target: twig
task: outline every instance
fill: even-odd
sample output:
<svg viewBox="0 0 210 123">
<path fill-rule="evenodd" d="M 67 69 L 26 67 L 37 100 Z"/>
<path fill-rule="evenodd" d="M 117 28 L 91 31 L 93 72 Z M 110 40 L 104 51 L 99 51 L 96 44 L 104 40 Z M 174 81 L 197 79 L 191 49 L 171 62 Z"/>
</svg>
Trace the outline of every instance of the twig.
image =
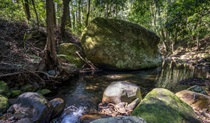
<svg viewBox="0 0 210 123">
<path fill-rule="evenodd" d="M 95 71 L 99 69 L 95 66 L 95 65 L 85 58 L 82 57 L 78 51 L 76 51 L 76 53 L 79 57 L 80 59 L 84 61 L 87 65 L 89 65 L 91 69 Z"/>
</svg>

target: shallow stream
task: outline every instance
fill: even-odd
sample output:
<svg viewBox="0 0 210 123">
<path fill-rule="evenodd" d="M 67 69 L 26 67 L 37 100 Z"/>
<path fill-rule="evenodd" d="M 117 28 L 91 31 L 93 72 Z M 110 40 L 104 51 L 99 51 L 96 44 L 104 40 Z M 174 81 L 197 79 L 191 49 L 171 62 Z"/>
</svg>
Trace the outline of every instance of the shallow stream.
<svg viewBox="0 0 210 123">
<path fill-rule="evenodd" d="M 117 72 L 115 71 L 104 71 L 99 73 L 86 75 L 82 75 L 76 80 L 70 82 L 71 84 L 61 88 L 57 96 L 58 97 L 62 95 L 66 102 L 66 108 L 64 112 L 57 122 L 68 123 L 79 123 L 79 117 L 86 113 L 86 112 L 91 113 L 97 113 L 97 109 L 98 105 L 101 101 L 103 92 L 107 86 L 111 83 L 115 81 L 126 81 L 137 84 L 141 89 L 143 98 L 148 92 L 157 87 L 166 88 L 174 92 L 176 92 L 188 88 L 189 86 L 179 84 L 179 81 L 190 78 L 194 77 L 203 78 L 210 78 L 210 70 L 206 69 L 204 70 L 200 68 L 196 68 L 192 66 L 186 65 L 180 65 L 173 62 L 164 62 L 161 67 L 153 69 L 146 70 Z"/>
</svg>

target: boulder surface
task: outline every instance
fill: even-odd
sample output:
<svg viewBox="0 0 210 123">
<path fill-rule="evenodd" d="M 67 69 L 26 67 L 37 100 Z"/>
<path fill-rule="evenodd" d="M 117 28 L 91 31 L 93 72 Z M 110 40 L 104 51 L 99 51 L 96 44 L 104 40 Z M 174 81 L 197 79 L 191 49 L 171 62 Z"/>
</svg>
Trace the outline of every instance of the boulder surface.
<svg viewBox="0 0 210 123">
<path fill-rule="evenodd" d="M 160 65 L 162 61 L 160 54 L 158 51 L 158 45 L 160 38 L 154 33 L 136 24 L 121 20 L 113 19 L 96 18 L 92 21 L 84 32 L 81 39 L 81 43 L 88 59 L 99 68 L 117 70 L 133 70 L 149 68 L 156 67 Z"/>
<path fill-rule="evenodd" d="M 148 123 L 193 123 L 201 123 L 196 117 L 196 116 L 192 108 L 184 102 L 178 98 L 175 94 L 170 91 L 166 89 L 160 88 L 156 88 L 154 89 L 146 95 L 146 96 L 141 102 L 134 110 L 132 113 L 133 116 L 138 116 L 143 118 Z"/>
</svg>

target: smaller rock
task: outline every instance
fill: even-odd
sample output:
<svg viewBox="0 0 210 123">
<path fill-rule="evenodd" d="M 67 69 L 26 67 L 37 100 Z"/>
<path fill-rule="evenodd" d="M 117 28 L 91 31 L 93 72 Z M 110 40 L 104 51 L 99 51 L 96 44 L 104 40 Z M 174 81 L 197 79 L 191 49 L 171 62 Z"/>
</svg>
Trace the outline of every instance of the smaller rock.
<svg viewBox="0 0 210 123">
<path fill-rule="evenodd" d="M 201 86 L 195 85 L 191 87 L 187 89 L 187 90 L 199 93 L 203 94 L 208 95 L 208 94 Z"/>
<path fill-rule="evenodd" d="M 78 55 L 77 53 L 81 53 L 80 54 L 82 57 L 84 53 L 83 53 L 81 48 L 79 46 L 72 43 L 62 43 L 58 48 L 58 54 L 59 52 L 58 56 L 60 59 L 67 60 L 68 62 L 73 64 L 78 67 L 82 67 L 82 66 L 84 63 L 83 59 L 82 61 L 81 59 Z"/>
<path fill-rule="evenodd" d="M 97 114 L 84 114 L 84 115 L 80 117 L 80 121 L 83 123 L 90 123 L 90 122 L 95 120 L 98 119 L 107 117 L 109 117 L 101 114 L 95 113 Z"/>
<path fill-rule="evenodd" d="M 40 89 L 42 90 L 38 90 L 37 92 L 43 95 L 46 95 L 52 92 L 48 89 Z"/>
<path fill-rule="evenodd" d="M 23 118 L 19 120 L 15 123 L 35 123 L 33 121 L 28 118 Z"/>
<path fill-rule="evenodd" d="M 176 95 L 177 96 L 182 100 L 189 105 L 195 110 L 199 110 L 200 111 L 205 110 L 207 110 L 205 109 L 210 110 L 210 96 L 205 95 L 200 93 L 194 92 L 187 90 L 182 90 L 184 91 L 177 92 Z"/>
<path fill-rule="evenodd" d="M 123 81 L 118 81 L 120 82 L 114 82 L 109 85 L 105 90 L 103 94 L 102 103 L 112 103 L 116 104 L 122 102 L 124 102 L 131 103 L 134 99 L 139 98 L 140 101 L 142 99 L 141 94 L 140 88 L 136 85 L 132 83 Z"/>
<path fill-rule="evenodd" d="M 20 90 L 12 90 L 11 93 L 12 93 L 11 96 L 14 97 L 18 96 L 23 92 Z"/>
<path fill-rule="evenodd" d="M 8 100 L 5 96 L 1 95 L 0 96 L 0 116 L 3 112 L 7 111 L 6 110 L 9 106 Z"/>
<path fill-rule="evenodd" d="M 10 97 L 11 93 L 8 86 L 6 82 L 2 81 L 0 81 L 0 94 L 1 94 L 7 97 Z"/>
<path fill-rule="evenodd" d="M 60 114 L 61 114 L 64 109 L 65 105 L 64 100 L 60 98 L 56 98 L 48 102 L 52 105 L 53 109 L 52 118 L 54 118 Z"/>
<path fill-rule="evenodd" d="M 21 90 L 23 92 L 28 92 L 33 91 L 33 86 L 31 84 L 27 84 L 23 86 L 22 85 Z"/>
<path fill-rule="evenodd" d="M 139 117 L 131 116 L 118 116 L 120 117 L 116 117 L 104 118 L 98 119 L 91 122 L 89 123 L 145 123 L 147 122 L 143 119 Z"/>
<path fill-rule="evenodd" d="M 46 72 L 49 73 L 47 74 L 54 76 L 58 73 L 57 72 L 56 70 L 50 70 Z"/>
</svg>

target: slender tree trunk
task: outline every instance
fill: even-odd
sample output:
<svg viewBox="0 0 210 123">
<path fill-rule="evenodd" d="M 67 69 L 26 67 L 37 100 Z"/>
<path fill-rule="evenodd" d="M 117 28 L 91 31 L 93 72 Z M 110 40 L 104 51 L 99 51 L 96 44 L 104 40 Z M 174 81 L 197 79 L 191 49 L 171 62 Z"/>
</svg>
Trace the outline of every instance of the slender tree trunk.
<svg viewBox="0 0 210 123">
<path fill-rule="evenodd" d="M 90 0 L 88 0 L 87 9 L 86 24 L 86 28 L 88 25 L 89 18 L 90 12 Z"/>
<path fill-rule="evenodd" d="M 53 7 L 52 5 L 53 11 L 53 18 L 52 19 L 54 23 L 54 27 L 56 27 L 57 23 L 56 18 L 55 5 L 54 1 L 53 3 Z M 53 1 L 54 0 L 52 0 L 52 1 Z"/>
<path fill-rule="evenodd" d="M 108 14 L 109 6 L 108 8 L 108 3 L 107 1 L 105 8 L 105 18 L 108 18 Z"/>
<path fill-rule="evenodd" d="M 46 17 L 47 23 L 47 41 L 45 47 L 45 54 L 44 61 L 45 59 L 46 68 L 47 70 L 52 69 L 56 69 L 58 66 L 58 62 L 56 54 L 56 43 L 54 33 L 54 22 L 51 20 L 54 20 L 54 5 L 53 0 L 46 0 L 46 13 L 47 19 Z"/>
<path fill-rule="evenodd" d="M 30 21 L 31 16 L 30 11 L 29 4 L 28 0 L 24 0 L 23 3 L 26 16 L 28 21 Z"/>
<path fill-rule="evenodd" d="M 117 18 L 118 14 L 118 6 L 119 5 L 115 4 L 115 15 Z"/>
<path fill-rule="evenodd" d="M 72 29 L 75 30 L 76 24 L 75 17 L 76 19 L 75 15 L 75 11 L 72 10 L 74 10 L 73 6 L 74 8 L 74 4 L 73 0 L 72 1 L 71 11 L 72 19 Z"/>
<path fill-rule="evenodd" d="M 70 0 L 63 0 L 63 12 L 61 20 L 61 30 L 60 28 L 61 32 L 61 36 L 64 37 L 65 37 L 65 26 L 69 24 L 69 20 L 68 20 L 70 15 L 69 14 L 69 4 Z"/>
<path fill-rule="evenodd" d="M 38 15 L 35 4 L 34 0 L 30 0 L 32 1 L 33 8 L 36 16 L 37 26 L 39 29 L 39 19 Z"/>
<path fill-rule="evenodd" d="M 81 0 L 78 0 L 78 19 L 77 17 L 78 21 L 78 26 L 80 29 L 81 25 Z"/>
</svg>

